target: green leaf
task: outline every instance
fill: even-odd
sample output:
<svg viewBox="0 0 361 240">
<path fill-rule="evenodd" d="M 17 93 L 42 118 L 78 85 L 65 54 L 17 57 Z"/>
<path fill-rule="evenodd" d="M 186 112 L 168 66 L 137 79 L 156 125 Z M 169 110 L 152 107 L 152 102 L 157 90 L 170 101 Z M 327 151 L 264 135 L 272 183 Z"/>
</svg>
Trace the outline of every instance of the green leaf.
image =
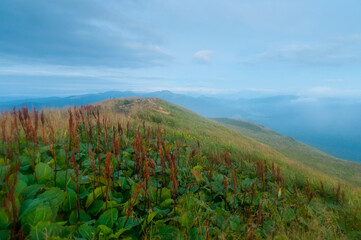
<svg viewBox="0 0 361 240">
<path fill-rule="evenodd" d="M 78 215 L 77 210 L 73 210 L 70 215 L 69 218 L 69 222 L 71 225 L 75 225 L 78 221 Z"/>
<path fill-rule="evenodd" d="M 127 186 L 128 186 L 127 178 L 125 177 L 120 177 L 118 183 L 119 185 L 120 183 L 120 185 L 123 189 Z"/>
<path fill-rule="evenodd" d="M 124 233 L 124 232 L 128 230 L 124 228 L 122 228 L 118 230 L 115 234 L 112 234 L 108 237 L 111 238 L 119 239 L 120 235 Z"/>
<path fill-rule="evenodd" d="M 95 239 L 95 229 L 94 227 L 87 224 L 82 224 L 79 228 L 78 230 L 81 236 L 86 239 L 88 240 Z"/>
<path fill-rule="evenodd" d="M 67 188 L 65 200 L 62 207 L 63 211 L 70 211 L 74 209 L 77 199 L 77 197 L 76 192 L 69 188 L 68 190 Z"/>
<path fill-rule="evenodd" d="M 109 235 L 113 233 L 113 230 L 107 226 L 103 225 L 100 225 L 96 228 L 100 229 L 100 233 L 101 231 L 100 235 L 108 236 Z"/>
<path fill-rule="evenodd" d="M 88 197 L 86 201 L 86 208 L 88 208 L 102 193 L 103 192 L 105 193 L 106 188 L 104 187 L 106 186 L 101 186 L 103 187 L 99 187 L 94 190 L 94 195 L 93 193 L 89 193 Z M 94 196 L 95 194 L 95 198 Z"/>
<path fill-rule="evenodd" d="M 23 201 L 21 205 L 20 218 L 25 215 L 30 211 L 37 207 L 37 205 L 38 205 L 44 201 L 42 200 L 37 198 L 35 199 L 30 199 Z"/>
<path fill-rule="evenodd" d="M 103 205 L 100 210 L 102 211 L 112 208 L 116 208 L 122 206 L 122 204 L 119 204 L 115 201 L 107 201 L 109 202 L 104 202 Z"/>
<path fill-rule="evenodd" d="M 133 217 L 134 216 L 129 217 L 129 218 L 125 226 L 124 225 L 126 220 L 126 216 L 125 216 L 118 218 L 118 226 L 121 228 L 125 228 L 123 229 L 129 230 L 136 226 L 138 226 L 140 224 L 140 220 Z"/>
<path fill-rule="evenodd" d="M 40 221 L 36 226 L 31 229 L 30 235 L 32 238 L 33 239 L 46 240 L 51 238 L 52 237 L 66 237 L 68 234 L 66 228 L 56 223 L 46 222 Z"/>
<path fill-rule="evenodd" d="M 105 225 L 110 228 L 112 228 L 118 217 L 118 210 L 114 208 L 106 211 L 100 216 L 97 222 L 98 225 Z"/>
<path fill-rule="evenodd" d="M 238 217 L 234 215 L 232 215 L 229 219 L 230 225 L 233 231 L 239 232 L 240 230 L 240 221 L 239 217 Z"/>
<path fill-rule="evenodd" d="M 95 216 L 98 215 L 104 203 L 105 202 L 101 200 L 98 200 L 94 201 L 92 205 L 87 209 L 87 212 Z"/>
<path fill-rule="evenodd" d="M 49 221 L 53 220 L 54 217 L 53 212 L 49 204 L 47 203 L 42 202 L 34 206 L 34 205 L 20 217 L 21 223 L 25 229 L 26 230 L 27 230 L 32 226 L 36 226 L 39 222 L 44 221 Z"/>
<path fill-rule="evenodd" d="M 171 208 L 171 206 L 174 201 L 173 199 L 169 198 L 165 200 L 160 204 L 160 206 L 162 209 L 166 209 Z"/>
<path fill-rule="evenodd" d="M 31 199 L 35 198 L 35 197 L 37 193 L 43 186 L 44 185 L 34 184 L 29 186 L 28 186 L 21 192 L 21 196 L 25 199 Z"/>
<path fill-rule="evenodd" d="M 6 229 L 10 224 L 8 216 L 6 214 L 4 209 L 0 209 L 0 229 Z"/>
<path fill-rule="evenodd" d="M 16 185 L 15 188 L 15 192 L 16 196 L 19 196 L 24 190 L 27 186 L 27 183 L 21 180 L 18 180 Z"/>
<path fill-rule="evenodd" d="M 29 183 L 29 181 L 28 177 L 20 172 L 19 173 L 18 171 L 17 176 L 18 181 L 22 180 L 23 181 L 27 184 Z"/>
<path fill-rule="evenodd" d="M 1 181 L 3 183 L 5 179 L 6 171 L 7 173 L 8 166 L 0 166 L 0 181 L 1 179 L 0 183 Z"/>
<path fill-rule="evenodd" d="M 171 240 L 175 239 L 179 239 L 178 237 L 179 233 L 178 229 L 172 226 L 166 225 L 161 225 L 159 226 L 155 226 L 152 228 L 151 237 L 153 239 Z M 188 239 L 192 239 L 194 238 L 190 238 Z"/>
<path fill-rule="evenodd" d="M 50 203 L 51 207 L 58 207 L 61 205 L 64 200 L 64 192 L 58 188 L 57 187 L 53 187 L 38 196 L 39 199 L 42 199 Z"/>
<path fill-rule="evenodd" d="M 8 230 L 0 230 L 0 240 L 6 240 L 10 239 L 10 231 Z"/>
<path fill-rule="evenodd" d="M 78 212 L 77 210 L 73 210 L 70 215 L 69 218 L 69 223 L 73 225 L 77 224 L 78 220 Z M 87 221 L 91 220 L 91 219 L 90 215 L 85 212 L 85 211 L 81 209 L 79 212 L 80 214 L 79 221 L 82 222 L 87 222 Z"/>
<path fill-rule="evenodd" d="M 38 181 L 38 183 L 43 184 L 48 184 L 52 181 L 54 174 L 53 170 L 49 165 L 40 162 L 36 165 L 35 170 Z"/>
<path fill-rule="evenodd" d="M 74 190 L 76 189 L 76 186 L 73 180 L 71 179 L 70 174 L 75 175 L 74 170 L 69 168 L 66 175 L 66 171 L 58 171 L 57 174 L 57 178 L 56 182 L 58 187 L 65 190 L 65 180 L 67 181 L 66 184 L 66 188 L 70 188 Z"/>
<path fill-rule="evenodd" d="M 52 208 L 54 214 L 56 217 L 59 208 L 63 202 L 64 200 L 64 192 L 58 188 L 53 187 L 55 188 L 51 188 L 38 196 L 38 198 L 44 200 L 44 201 L 49 203 L 51 208 Z"/>
<path fill-rule="evenodd" d="M 190 230 L 189 235 L 189 239 L 200 240 L 205 239 L 205 231 L 204 227 L 196 228 L 194 227 Z"/>
<path fill-rule="evenodd" d="M 143 219 L 142 227 L 142 231 L 144 231 L 146 228 L 148 223 L 149 225 L 157 214 L 158 215 L 159 212 L 157 211 L 153 211 L 155 212 L 151 212 L 150 215 L 149 213 L 147 217 Z"/>
<path fill-rule="evenodd" d="M 187 228 L 191 227 L 193 224 L 191 223 L 193 223 L 191 219 L 191 214 L 188 212 L 183 213 L 180 217 L 179 220 L 178 220 L 182 227 Z"/>
<path fill-rule="evenodd" d="M 163 201 L 167 199 L 171 198 L 171 193 L 170 189 L 166 188 L 162 188 L 161 201 Z"/>
</svg>

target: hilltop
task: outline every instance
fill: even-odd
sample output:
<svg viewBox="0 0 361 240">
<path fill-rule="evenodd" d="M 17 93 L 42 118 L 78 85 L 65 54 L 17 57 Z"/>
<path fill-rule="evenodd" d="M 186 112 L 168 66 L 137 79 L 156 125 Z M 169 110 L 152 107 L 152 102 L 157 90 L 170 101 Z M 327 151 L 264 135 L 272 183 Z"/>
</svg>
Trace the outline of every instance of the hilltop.
<svg viewBox="0 0 361 240">
<path fill-rule="evenodd" d="M 127 98 L 108 100 L 92 105 L 67 109 L 46 109 L 40 113 L 24 108 L 12 113 L 3 113 L 0 117 L 0 169 L 1 185 L 0 234 L 1 239 L 16 238 L 28 238 L 47 239 L 55 236 L 59 239 L 150 239 L 288 239 L 360 239 L 361 219 L 359 212 L 361 196 L 359 188 L 346 179 L 336 178 L 323 171 L 321 167 L 317 169 L 273 147 L 176 105 L 156 98 Z"/>
</svg>

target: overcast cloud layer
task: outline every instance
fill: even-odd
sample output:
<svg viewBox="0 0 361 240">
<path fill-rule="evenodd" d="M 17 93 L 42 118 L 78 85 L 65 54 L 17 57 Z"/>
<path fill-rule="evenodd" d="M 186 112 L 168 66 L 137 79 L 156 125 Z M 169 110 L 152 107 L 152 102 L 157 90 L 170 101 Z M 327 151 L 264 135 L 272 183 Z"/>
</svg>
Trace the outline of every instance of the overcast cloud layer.
<svg viewBox="0 0 361 240">
<path fill-rule="evenodd" d="M 304 99 L 314 99 L 322 97 L 361 97 L 361 17 L 359 13 L 361 2 L 357 0 L 343 1 L 274 0 L 244 1 L 228 0 L 224 1 L 206 0 L 195 1 L 151 0 L 98 1 L 94 0 L 59 0 L 49 1 L 39 0 L 25 1 L 13 0 L 0 3 L 0 96 L 35 96 L 66 95 L 113 90 L 153 91 L 166 89 L 177 92 L 199 94 L 223 94 L 241 97 L 286 94 L 298 94 Z"/>
</svg>

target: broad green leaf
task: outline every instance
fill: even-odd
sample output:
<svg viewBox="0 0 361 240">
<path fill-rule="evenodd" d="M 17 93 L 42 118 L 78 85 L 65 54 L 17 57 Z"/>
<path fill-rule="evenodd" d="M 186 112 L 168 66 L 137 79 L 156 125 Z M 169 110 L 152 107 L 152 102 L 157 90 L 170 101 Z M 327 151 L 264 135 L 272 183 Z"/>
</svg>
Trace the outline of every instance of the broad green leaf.
<svg viewBox="0 0 361 240">
<path fill-rule="evenodd" d="M 78 215 L 77 210 L 73 210 L 70 215 L 69 218 L 69 222 L 71 225 L 75 225 L 78 221 Z"/>
<path fill-rule="evenodd" d="M 10 238 L 10 230 L 0 230 L 0 240 L 9 240 Z"/>
<path fill-rule="evenodd" d="M 68 235 L 66 228 L 56 223 L 46 222 L 40 221 L 36 226 L 31 229 L 30 235 L 32 238 L 33 239 L 46 240 L 52 237 L 64 237 Z"/>
<path fill-rule="evenodd" d="M 174 201 L 173 199 L 169 198 L 165 200 L 159 205 L 162 209 L 166 209 L 171 208 L 171 206 Z"/>
<path fill-rule="evenodd" d="M 104 187 L 106 186 L 101 186 L 103 187 L 99 187 L 94 190 L 94 195 L 93 192 L 89 193 L 88 197 L 86 201 L 86 208 L 88 208 L 94 201 L 95 200 L 103 193 L 105 193 L 106 188 Z"/>
<path fill-rule="evenodd" d="M 97 227 L 100 231 L 100 235 L 107 236 L 113 233 L 113 230 L 107 226 L 105 225 L 100 225 Z"/>
<path fill-rule="evenodd" d="M 30 156 L 26 156 L 22 155 L 20 156 L 19 157 L 20 161 L 22 166 L 27 165 L 32 165 L 32 161 Z"/>
<path fill-rule="evenodd" d="M 205 239 L 205 231 L 204 227 L 197 228 L 193 227 L 189 232 L 189 239 L 200 240 Z"/>
<path fill-rule="evenodd" d="M 125 177 L 120 177 L 118 182 L 116 183 L 120 184 L 120 185 L 123 189 L 127 186 L 128 186 L 127 178 Z"/>
<path fill-rule="evenodd" d="M 25 199 L 31 199 L 35 198 L 35 197 L 37 193 L 43 186 L 44 185 L 34 184 L 29 186 L 28 186 L 21 192 L 21 196 Z"/>
<path fill-rule="evenodd" d="M 109 202 L 104 202 L 103 205 L 100 210 L 103 211 L 108 209 L 115 208 L 122 206 L 122 204 L 118 204 L 117 202 L 113 201 L 107 201 Z"/>
<path fill-rule="evenodd" d="M 56 216 L 57 213 L 59 208 L 63 202 L 64 200 L 64 192 L 58 188 L 54 188 L 51 188 L 38 196 L 39 199 L 43 199 L 44 201 L 49 203 L 51 208 L 52 208 L 54 215 Z"/>
<path fill-rule="evenodd" d="M 126 219 L 126 216 L 125 216 L 118 218 L 118 226 L 121 228 L 125 228 L 123 229 L 129 230 L 136 226 L 138 226 L 140 224 L 140 220 L 133 217 L 134 216 L 129 217 L 127 223 L 126 221 L 126 225 L 125 223 Z M 124 225 L 125 224 L 125 227 Z"/>
<path fill-rule="evenodd" d="M 54 172 L 52 168 L 48 165 L 44 163 L 41 162 L 36 165 L 35 170 L 38 181 L 38 183 L 43 184 L 48 184 L 52 181 L 54 174 Z"/>
<path fill-rule="evenodd" d="M 170 189 L 166 188 L 162 188 L 161 201 L 163 201 L 167 199 L 171 198 L 171 193 Z"/>
<path fill-rule="evenodd" d="M 64 192 L 58 188 L 54 187 L 53 187 L 38 196 L 39 199 L 42 199 L 50 203 L 51 207 L 58 207 L 61 205 L 64 200 Z"/>
<path fill-rule="evenodd" d="M 49 221 L 53 220 L 54 217 L 53 212 L 49 204 L 41 202 L 41 203 L 36 205 L 20 217 L 21 223 L 25 229 L 26 230 L 30 228 L 32 226 L 36 226 L 39 222 L 44 221 Z"/>
<path fill-rule="evenodd" d="M 104 225 L 110 228 L 112 228 L 118 217 L 118 210 L 114 208 L 106 211 L 100 216 L 97 222 L 98 225 Z"/>
<path fill-rule="evenodd" d="M 56 184 L 57 182 L 57 187 L 61 187 L 60 188 L 65 190 L 65 186 L 66 185 L 67 188 L 70 188 L 74 190 L 76 189 L 76 186 L 73 180 L 71 179 L 70 175 L 71 173 L 74 177 L 75 174 L 73 169 L 68 169 L 67 174 L 66 176 L 66 171 L 61 171 L 57 172 L 57 177 Z M 66 180 L 66 184 L 65 184 L 65 180 Z"/>
<path fill-rule="evenodd" d="M 96 231 L 94 227 L 87 224 L 82 224 L 79 228 L 78 230 L 80 235 L 84 238 L 88 240 L 90 240 L 95 239 L 95 235 Z"/>
<path fill-rule="evenodd" d="M 166 225 L 159 225 L 161 226 L 156 226 L 152 227 L 151 238 L 154 239 L 170 240 L 179 239 L 179 230 L 176 228 L 172 226 Z M 194 238 L 190 238 L 188 239 L 192 239 Z"/>
<path fill-rule="evenodd" d="M 124 228 L 122 228 L 118 230 L 115 234 L 112 234 L 108 237 L 110 238 L 119 239 L 120 235 L 124 233 L 124 232 L 128 230 Z"/>
<path fill-rule="evenodd" d="M 76 192 L 69 188 L 68 190 L 67 188 L 65 200 L 63 203 L 63 208 L 62 206 L 63 211 L 70 211 L 74 209 L 77 199 L 77 197 Z"/>
<path fill-rule="evenodd" d="M 23 201 L 21 205 L 20 218 L 21 218 L 25 215 L 30 211 L 31 211 L 37 207 L 37 205 L 41 204 L 43 201 L 43 199 L 39 199 L 38 198 L 34 199 L 29 199 L 25 201 Z"/>
<path fill-rule="evenodd" d="M 18 181 L 22 180 L 23 181 L 27 184 L 29 183 L 29 181 L 26 175 L 25 175 L 20 172 L 19 173 L 18 171 L 17 176 Z"/>
<path fill-rule="evenodd" d="M 240 230 L 240 221 L 239 217 L 238 217 L 234 215 L 233 215 L 229 218 L 229 222 L 231 227 L 233 231 L 239 232 Z"/>
<path fill-rule="evenodd" d="M 157 214 L 158 216 L 159 212 L 157 211 L 153 211 L 155 212 L 151 212 L 150 215 L 149 213 L 147 217 L 143 219 L 142 227 L 142 231 L 144 231 L 144 229 L 146 229 L 148 223 L 149 225 Z"/>
<path fill-rule="evenodd" d="M 0 209 L 0 229 L 6 229 L 10 224 L 8 216 L 6 214 L 4 209 Z"/>
<path fill-rule="evenodd" d="M 77 210 L 73 210 L 70 215 L 69 218 L 69 222 L 73 225 L 75 225 L 78 221 L 78 212 Z M 79 212 L 80 213 L 79 220 L 81 222 L 86 222 L 90 220 L 91 220 L 91 219 L 90 215 L 85 212 L 85 211 L 81 209 Z"/>
<path fill-rule="evenodd" d="M 5 179 L 6 172 L 8 168 L 8 166 L 0 166 L 0 182 L 2 182 L 3 183 Z"/>
<path fill-rule="evenodd" d="M 94 201 L 91 205 L 87 210 L 87 212 L 93 215 L 94 216 L 98 215 L 101 210 L 102 207 L 104 203 L 105 202 L 101 200 L 98 200 Z"/>
<path fill-rule="evenodd" d="M 21 180 L 18 180 L 16 185 L 15 188 L 15 192 L 16 196 L 19 196 L 25 189 L 27 187 L 27 183 Z"/>
</svg>

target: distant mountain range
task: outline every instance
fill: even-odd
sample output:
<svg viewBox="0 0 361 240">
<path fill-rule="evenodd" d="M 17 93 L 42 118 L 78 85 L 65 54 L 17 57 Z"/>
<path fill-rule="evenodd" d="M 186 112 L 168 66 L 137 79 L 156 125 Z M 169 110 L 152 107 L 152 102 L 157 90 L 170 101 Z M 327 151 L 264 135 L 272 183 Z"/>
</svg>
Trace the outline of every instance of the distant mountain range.
<svg viewBox="0 0 361 240">
<path fill-rule="evenodd" d="M 361 162 L 361 103 L 355 100 L 341 99 L 305 99 L 292 95 L 286 95 L 270 97 L 250 99 L 241 98 L 233 100 L 205 96 L 195 97 L 182 94 L 176 94 L 169 91 L 162 91 L 147 93 L 125 91 L 125 92 L 112 91 L 103 93 L 78 95 L 66 97 L 55 97 L 5 100 L 5 98 L 0 98 L 0 110 L 11 110 L 14 106 L 18 107 L 27 105 L 38 108 L 47 107 L 62 107 L 66 106 L 90 104 L 111 98 L 116 98 L 136 96 L 143 97 L 157 97 L 169 101 L 193 111 L 201 115 L 211 118 L 216 118 L 223 117 L 247 120 L 266 126 L 284 135 L 292 137 L 300 141 L 340 158 L 355 161 Z"/>
</svg>

